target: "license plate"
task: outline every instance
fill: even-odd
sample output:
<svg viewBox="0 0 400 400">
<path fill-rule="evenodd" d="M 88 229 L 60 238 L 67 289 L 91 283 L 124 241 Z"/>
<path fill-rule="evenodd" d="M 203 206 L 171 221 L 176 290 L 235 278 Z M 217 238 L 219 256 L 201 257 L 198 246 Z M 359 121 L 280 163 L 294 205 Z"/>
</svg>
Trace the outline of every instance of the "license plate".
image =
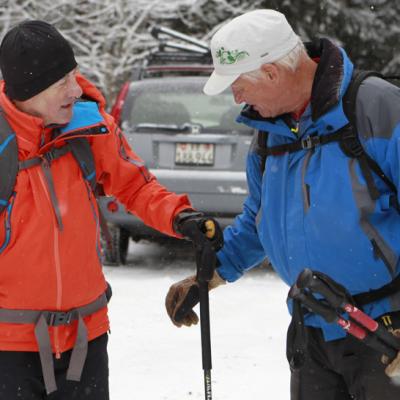
<svg viewBox="0 0 400 400">
<path fill-rule="evenodd" d="M 214 165 L 214 144 L 198 143 L 176 143 L 175 163 L 179 165 Z"/>
</svg>

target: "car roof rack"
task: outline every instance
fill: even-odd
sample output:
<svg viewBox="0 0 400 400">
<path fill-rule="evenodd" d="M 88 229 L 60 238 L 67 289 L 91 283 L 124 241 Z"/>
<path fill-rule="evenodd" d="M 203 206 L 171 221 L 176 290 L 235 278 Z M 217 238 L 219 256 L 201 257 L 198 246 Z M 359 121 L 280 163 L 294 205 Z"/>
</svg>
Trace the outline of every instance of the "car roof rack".
<svg viewBox="0 0 400 400">
<path fill-rule="evenodd" d="M 170 73 L 181 73 L 194 74 L 209 74 L 212 69 L 212 59 L 209 46 L 204 42 L 169 28 L 158 26 L 153 26 L 150 31 L 151 35 L 159 41 L 158 46 L 152 49 L 139 66 L 134 67 L 132 75 L 132 80 L 139 80 L 152 75 L 166 75 Z M 171 42 L 170 38 L 177 39 Z"/>
<path fill-rule="evenodd" d="M 197 54 L 201 54 L 211 56 L 210 49 L 207 43 L 172 29 L 159 26 L 153 26 L 150 31 L 152 36 L 160 41 L 160 51 L 165 47 L 175 48 L 182 51 L 187 52 L 192 52 Z M 169 41 L 164 37 L 162 35 L 172 38 L 177 39 L 185 43 L 186 44 L 181 44 L 174 42 Z"/>
</svg>

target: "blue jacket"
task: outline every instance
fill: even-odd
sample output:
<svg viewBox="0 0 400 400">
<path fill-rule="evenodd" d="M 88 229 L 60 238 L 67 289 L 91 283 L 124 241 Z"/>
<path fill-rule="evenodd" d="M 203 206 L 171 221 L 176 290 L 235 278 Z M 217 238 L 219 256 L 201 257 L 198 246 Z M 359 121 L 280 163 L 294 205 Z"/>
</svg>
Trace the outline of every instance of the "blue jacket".
<svg viewBox="0 0 400 400">
<path fill-rule="evenodd" d="M 379 288 L 388 283 L 399 273 L 400 237 L 400 214 L 389 205 L 390 191 L 379 178 L 373 177 L 382 196 L 375 202 L 371 199 L 357 160 L 347 157 L 340 148 L 337 141 L 316 148 L 267 158 L 264 175 L 261 170 L 261 158 L 256 152 L 256 142 L 250 149 L 247 161 L 247 175 L 249 194 L 243 206 L 243 211 L 224 232 L 225 245 L 218 255 L 220 275 L 230 282 L 237 280 L 245 272 L 267 257 L 280 277 L 290 286 L 295 282 L 299 273 L 306 267 L 323 272 L 346 287 L 352 295 Z M 320 43 L 320 59 L 314 80 L 311 101 L 299 122 L 297 135 L 291 131 L 291 123 L 287 115 L 272 119 L 263 119 L 254 112 L 250 115 L 242 112 L 237 120 L 255 128 L 268 132 L 268 146 L 289 143 L 313 134 L 324 135 L 337 131 L 348 123 L 342 104 L 342 99 L 351 79 L 353 66 L 344 51 L 323 38 Z M 400 184 L 400 89 L 375 76 L 364 81 L 359 90 L 356 103 L 357 127 L 362 144 L 368 153 L 380 166 L 389 179 L 399 188 Z M 400 293 L 365 306 L 363 310 L 374 318 L 391 310 L 400 310 Z M 346 334 L 334 324 L 328 324 L 315 314 L 307 314 L 306 325 L 322 328 L 326 340 L 336 339 Z M 377 257 L 377 246 L 381 257 Z"/>
</svg>

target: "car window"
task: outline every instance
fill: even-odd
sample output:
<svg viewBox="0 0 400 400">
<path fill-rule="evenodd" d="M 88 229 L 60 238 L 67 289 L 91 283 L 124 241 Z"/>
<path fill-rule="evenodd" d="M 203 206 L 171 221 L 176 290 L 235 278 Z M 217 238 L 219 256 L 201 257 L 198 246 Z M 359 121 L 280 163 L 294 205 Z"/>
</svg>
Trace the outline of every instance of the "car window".
<svg viewBox="0 0 400 400">
<path fill-rule="evenodd" d="M 231 93 L 227 92 L 217 96 L 207 96 L 202 93 L 202 85 L 195 86 L 189 85 L 180 87 L 176 85 L 156 85 L 145 87 L 135 91 L 131 109 L 129 115 L 129 123 L 139 131 L 141 126 L 148 126 L 153 124 L 155 128 L 158 126 L 164 126 L 169 125 L 174 126 L 177 130 L 188 125 L 196 125 L 200 126 L 200 133 L 220 132 L 221 133 L 246 133 L 251 134 L 251 129 L 242 124 L 235 123 L 235 119 L 239 114 L 242 107 L 234 103 Z M 175 132 L 172 128 L 170 132 Z"/>
</svg>

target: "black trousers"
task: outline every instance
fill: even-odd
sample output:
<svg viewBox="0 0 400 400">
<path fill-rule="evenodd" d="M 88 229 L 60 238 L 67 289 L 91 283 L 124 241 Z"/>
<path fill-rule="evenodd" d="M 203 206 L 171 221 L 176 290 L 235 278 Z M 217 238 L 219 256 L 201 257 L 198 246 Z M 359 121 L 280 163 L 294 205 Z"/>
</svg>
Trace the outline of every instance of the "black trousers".
<svg viewBox="0 0 400 400">
<path fill-rule="evenodd" d="M 66 381 L 66 374 L 69 364 L 71 350 L 62 354 L 60 359 L 54 359 L 55 371 L 56 379 L 58 390 L 47 396 L 43 380 L 39 354 L 35 352 L 24 352 L 0 351 L 0 400 L 109 400 L 108 371 L 108 356 L 107 349 L 108 335 L 104 334 L 89 343 L 87 359 L 86 359 L 81 380 L 80 382 Z"/>
<path fill-rule="evenodd" d="M 305 363 L 299 370 L 292 371 L 291 378 L 291 400 L 400 400 L 400 380 L 394 381 L 387 377 L 384 372 L 385 366 L 380 362 L 381 354 L 373 350 L 351 336 L 330 342 L 324 342 L 321 329 L 307 328 L 307 355 Z M 381 317 L 379 321 L 391 322 L 391 328 L 400 328 L 400 313 L 393 313 L 392 315 Z"/>
</svg>

